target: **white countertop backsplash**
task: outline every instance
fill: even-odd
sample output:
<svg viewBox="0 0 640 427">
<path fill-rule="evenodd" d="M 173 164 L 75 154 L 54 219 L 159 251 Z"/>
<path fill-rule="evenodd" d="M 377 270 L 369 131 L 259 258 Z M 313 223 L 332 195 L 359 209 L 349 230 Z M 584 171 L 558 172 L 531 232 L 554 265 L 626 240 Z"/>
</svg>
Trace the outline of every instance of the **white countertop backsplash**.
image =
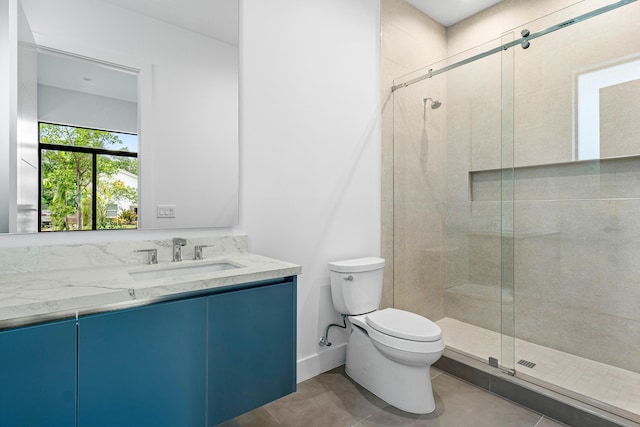
<svg viewBox="0 0 640 427">
<path fill-rule="evenodd" d="M 0 330 L 8 328 L 147 304 L 158 301 L 185 296 L 190 293 L 244 283 L 297 275 L 301 273 L 301 266 L 248 252 L 247 236 L 228 236 L 224 237 L 190 238 L 186 246 L 182 248 L 183 262 L 172 263 L 172 239 L 72 245 L 64 245 L 0 249 Z M 185 276 L 135 280 L 128 274 L 132 272 L 203 265 L 221 262 L 233 264 L 239 268 L 190 274 Z M 158 264 L 146 264 L 148 254 L 134 252 L 138 249 L 158 249 Z M 194 245 L 211 245 L 203 249 L 204 260 L 194 260 Z"/>
<path fill-rule="evenodd" d="M 50 272 L 59 270 L 134 264 L 144 264 L 147 259 L 147 254 L 134 252 L 139 249 L 158 249 L 158 262 L 170 262 L 172 258 L 172 239 L 150 240 L 87 244 L 43 246 L 8 248 L 0 248 L 0 275 L 20 273 Z M 182 248 L 183 260 L 194 258 L 194 245 L 211 245 L 212 247 L 204 248 L 204 256 L 223 255 L 229 253 L 248 252 L 248 240 L 246 235 L 230 236 L 187 239 L 188 245 Z"/>
</svg>

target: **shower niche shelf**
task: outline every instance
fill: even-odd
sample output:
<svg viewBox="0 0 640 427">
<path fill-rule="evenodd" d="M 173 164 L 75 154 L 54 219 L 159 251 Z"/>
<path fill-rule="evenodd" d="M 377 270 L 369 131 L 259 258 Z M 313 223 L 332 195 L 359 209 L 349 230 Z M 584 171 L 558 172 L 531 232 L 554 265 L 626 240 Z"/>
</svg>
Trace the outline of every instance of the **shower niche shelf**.
<svg viewBox="0 0 640 427">
<path fill-rule="evenodd" d="M 515 201 L 542 200 L 588 200 L 634 198 L 640 198 L 640 156 L 627 156 L 622 157 L 517 167 L 513 168 L 513 192 Z M 503 178 L 503 171 L 512 171 L 510 169 L 469 170 L 469 196 L 471 202 L 490 201 L 501 201 L 503 183 L 510 183 L 511 177 Z"/>
<path fill-rule="evenodd" d="M 472 231 L 469 235 L 477 236 L 498 237 L 511 238 L 515 238 L 517 239 L 522 238 L 545 237 L 560 234 L 560 232 L 556 231 L 519 231 L 515 232 L 511 231 L 506 231 L 502 232 L 498 231 Z"/>
</svg>

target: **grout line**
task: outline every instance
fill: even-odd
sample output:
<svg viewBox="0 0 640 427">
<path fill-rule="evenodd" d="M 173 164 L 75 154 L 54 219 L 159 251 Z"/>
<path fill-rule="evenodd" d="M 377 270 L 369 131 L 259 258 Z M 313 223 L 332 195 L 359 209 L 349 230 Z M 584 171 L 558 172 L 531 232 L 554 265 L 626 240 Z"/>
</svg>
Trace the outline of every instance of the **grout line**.
<svg viewBox="0 0 640 427">
<path fill-rule="evenodd" d="M 566 426 L 570 427 L 568 425 L 549 417 L 550 416 L 542 415 L 541 419 L 538 422 L 534 427 L 538 427 L 538 426 L 544 419 L 549 420 L 561 426 Z"/>
<path fill-rule="evenodd" d="M 531 199 L 517 198 L 512 201 L 517 202 L 576 202 L 574 201 L 583 202 L 592 202 L 625 201 L 636 201 L 640 199 L 637 197 L 611 197 L 609 198 L 563 198 L 541 199 Z M 502 200 L 484 199 L 472 199 L 471 202 L 491 202 L 500 203 Z"/>
<path fill-rule="evenodd" d="M 363 418 L 360 420 L 351 425 L 350 427 L 355 427 L 359 425 L 363 422 L 370 418 L 373 414 L 369 414 L 367 417 Z"/>
<path fill-rule="evenodd" d="M 445 372 L 441 370 L 437 370 L 440 372 L 438 372 L 434 375 L 431 378 L 432 381 L 436 378 L 443 374 Z"/>
<path fill-rule="evenodd" d="M 267 404 L 262 407 L 273 420 L 275 420 L 278 425 L 282 425 L 281 421 L 274 415 L 276 414 L 271 413 L 268 408 L 268 404 Z"/>
<path fill-rule="evenodd" d="M 540 418 L 533 427 L 538 427 L 543 420 L 544 418 L 544 416 L 541 416 Z"/>
</svg>

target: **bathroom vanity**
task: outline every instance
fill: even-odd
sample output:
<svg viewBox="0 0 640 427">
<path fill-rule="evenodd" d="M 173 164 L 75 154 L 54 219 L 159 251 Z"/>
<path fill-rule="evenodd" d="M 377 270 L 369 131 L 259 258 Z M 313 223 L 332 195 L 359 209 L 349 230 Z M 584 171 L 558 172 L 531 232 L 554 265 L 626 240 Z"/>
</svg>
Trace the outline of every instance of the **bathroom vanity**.
<svg viewBox="0 0 640 427">
<path fill-rule="evenodd" d="M 296 385 L 296 279 L 301 267 L 246 252 L 246 239 L 235 237 L 214 243 L 203 260 L 174 263 L 163 261 L 163 252 L 170 252 L 165 242 L 152 242 L 157 246 L 159 263 L 155 265 L 140 265 L 140 254 L 116 265 L 104 261 L 104 265 L 0 275 L 0 418 L 3 426 L 41 425 L 62 426 L 213 426 L 295 391 Z M 118 249 L 102 247 L 101 253 L 117 253 Z M 216 264 L 226 264 L 222 269 L 208 268 Z M 179 267 L 185 270 L 174 274 Z M 143 246 L 150 242 L 137 242 Z"/>
</svg>

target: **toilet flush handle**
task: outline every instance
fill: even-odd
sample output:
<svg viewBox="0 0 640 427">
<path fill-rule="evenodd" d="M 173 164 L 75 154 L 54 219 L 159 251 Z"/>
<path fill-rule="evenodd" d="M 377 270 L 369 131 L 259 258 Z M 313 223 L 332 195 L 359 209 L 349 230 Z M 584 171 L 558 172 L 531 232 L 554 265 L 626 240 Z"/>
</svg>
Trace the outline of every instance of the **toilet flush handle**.
<svg viewBox="0 0 640 427">
<path fill-rule="evenodd" d="M 354 279 L 355 278 L 351 275 L 346 276 L 342 277 L 345 279 L 343 280 L 349 281 L 353 281 Z"/>
</svg>

